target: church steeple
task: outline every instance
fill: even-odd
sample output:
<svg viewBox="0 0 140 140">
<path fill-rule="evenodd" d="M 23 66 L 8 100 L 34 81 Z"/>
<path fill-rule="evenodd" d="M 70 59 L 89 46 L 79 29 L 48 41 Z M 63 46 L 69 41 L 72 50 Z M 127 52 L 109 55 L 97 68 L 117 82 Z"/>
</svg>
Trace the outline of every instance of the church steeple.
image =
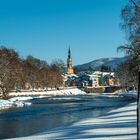
<svg viewBox="0 0 140 140">
<path fill-rule="evenodd" d="M 69 74 L 73 74 L 72 61 L 71 53 L 70 46 L 68 52 L 67 65 L 67 73 Z"/>
<path fill-rule="evenodd" d="M 68 55 L 69 60 L 71 57 L 71 51 L 69 46 Z"/>
</svg>

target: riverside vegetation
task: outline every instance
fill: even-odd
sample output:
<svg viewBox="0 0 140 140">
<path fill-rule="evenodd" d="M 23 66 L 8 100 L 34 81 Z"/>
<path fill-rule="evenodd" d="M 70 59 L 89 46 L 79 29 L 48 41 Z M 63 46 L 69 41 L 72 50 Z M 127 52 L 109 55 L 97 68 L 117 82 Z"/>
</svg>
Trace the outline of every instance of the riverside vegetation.
<svg viewBox="0 0 140 140">
<path fill-rule="evenodd" d="M 62 86 L 63 82 L 63 79 L 61 75 L 64 71 L 65 69 L 65 65 L 63 61 L 58 59 L 59 60 L 55 60 L 49 65 L 46 61 L 42 60 L 39 59 L 32 56 L 27 56 L 27 58 L 26 59 L 22 59 L 16 51 L 12 49 L 9 49 L 5 47 L 1 46 L 0 49 L 0 94 L 2 97 L 6 97 L 11 90 L 21 91 L 19 90 L 22 89 L 30 89 L 34 90 L 35 88 L 37 89 L 39 88 L 44 89 L 48 87 L 52 87 L 51 88 L 55 87 Z"/>
</svg>

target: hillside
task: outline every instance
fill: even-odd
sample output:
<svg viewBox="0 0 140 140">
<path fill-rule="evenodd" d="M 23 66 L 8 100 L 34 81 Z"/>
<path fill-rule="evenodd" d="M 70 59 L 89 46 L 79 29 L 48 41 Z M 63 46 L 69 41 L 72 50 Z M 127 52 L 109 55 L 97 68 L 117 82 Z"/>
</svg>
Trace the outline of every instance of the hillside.
<svg viewBox="0 0 140 140">
<path fill-rule="evenodd" d="M 79 70 L 86 70 L 91 69 L 100 70 L 102 65 L 104 65 L 110 67 L 112 68 L 110 69 L 115 69 L 117 66 L 126 61 L 127 57 L 113 57 L 111 58 L 103 58 L 92 61 L 91 62 L 80 65 L 75 66 L 74 68 L 77 68 Z"/>
</svg>

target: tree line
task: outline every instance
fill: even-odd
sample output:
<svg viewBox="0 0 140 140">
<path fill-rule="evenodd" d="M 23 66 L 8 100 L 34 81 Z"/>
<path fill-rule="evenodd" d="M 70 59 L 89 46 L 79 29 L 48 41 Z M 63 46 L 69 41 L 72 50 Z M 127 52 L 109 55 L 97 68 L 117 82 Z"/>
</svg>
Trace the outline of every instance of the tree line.
<svg viewBox="0 0 140 140">
<path fill-rule="evenodd" d="M 54 87 L 58 87 L 63 85 L 63 79 L 62 75 L 65 71 L 65 65 L 63 61 L 58 59 L 59 60 L 54 60 L 50 65 L 46 62 L 47 61 L 41 60 L 30 55 L 26 59 L 22 59 L 19 55 L 14 49 L 10 49 L 3 46 L 0 46 L 0 94 L 3 96 L 7 96 L 8 93 L 12 90 L 20 91 L 22 89 L 32 89 L 32 90 L 40 88 L 42 89 L 46 89 L 49 87 L 53 88 Z"/>
</svg>

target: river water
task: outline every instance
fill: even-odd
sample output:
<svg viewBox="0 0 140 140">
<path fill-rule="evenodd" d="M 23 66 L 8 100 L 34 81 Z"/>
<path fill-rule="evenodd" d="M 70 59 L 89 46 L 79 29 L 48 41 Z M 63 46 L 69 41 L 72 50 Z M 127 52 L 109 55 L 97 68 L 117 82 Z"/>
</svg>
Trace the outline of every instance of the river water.
<svg viewBox="0 0 140 140">
<path fill-rule="evenodd" d="M 26 136 L 34 134 L 39 133 L 58 127 L 71 124 L 82 119 L 86 119 L 105 115 L 108 112 L 112 110 L 126 105 L 135 101 L 135 99 L 126 98 L 122 97 L 109 97 L 101 96 L 85 95 L 83 96 L 59 96 L 36 99 L 29 100 L 28 102 L 32 102 L 32 105 L 27 107 L 19 108 L 13 108 L 3 111 L 0 112 L 0 139 L 9 138 L 13 138 L 22 136 Z"/>
</svg>

